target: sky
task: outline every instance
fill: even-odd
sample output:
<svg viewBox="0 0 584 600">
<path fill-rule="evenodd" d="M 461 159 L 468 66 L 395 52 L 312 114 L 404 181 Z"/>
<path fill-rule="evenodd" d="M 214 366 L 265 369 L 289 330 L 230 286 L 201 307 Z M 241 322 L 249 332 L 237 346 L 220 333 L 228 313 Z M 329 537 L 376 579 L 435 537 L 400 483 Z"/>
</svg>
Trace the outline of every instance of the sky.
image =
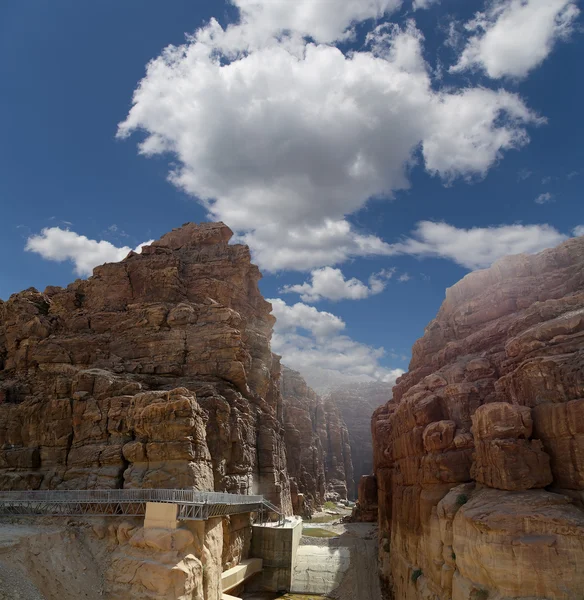
<svg viewBox="0 0 584 600">
<path fill-rule="evenodd" d="M 234 230 L 234 241 L 247 243 L 263 274 L 260 286 L 277 319 L 272 345 L 289 367 L 299 370 L 315 389 L 361 380 L 393 381 L 407 369 L 412 346 L 438 311 L 447 289 L 471 271 L 486 267 L 505 255 L 538 252 L 584 232 L 584 127 L 582 116 L 584 42 L 582 9 L 575 0 L 233 0 L 103 0 L 93 3 L 76 0 L 4 0 L 0 6 L 0 253 L 0 299 L 32 286 L 40 290 L 89 276 L 94 265 L 123 259 L 129 251 L 188 221 L 222 220 Z"/>
</svg>

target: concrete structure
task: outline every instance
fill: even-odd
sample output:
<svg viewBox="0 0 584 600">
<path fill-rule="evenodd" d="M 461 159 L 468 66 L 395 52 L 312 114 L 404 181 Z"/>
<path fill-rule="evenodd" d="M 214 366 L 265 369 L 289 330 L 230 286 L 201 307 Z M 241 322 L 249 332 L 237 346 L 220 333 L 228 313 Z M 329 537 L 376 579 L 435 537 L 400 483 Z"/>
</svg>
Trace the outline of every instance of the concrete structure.
<svg viewBox="0 0 584 600">
<path fill-rule="evenodd" d="M 222 588 L 222 592 L 228 592 L 239 586 L 253 575 L 262 571 L 262 559 L 258 558 L 252 558 L 243 561 L 236 566 L 223 572 L 221 576 Z"/>
<path fill-rule="evenodd" d="M 296 562 L 296 557 L 302 534 L 302 520 L 298 517 L 288 517 L 283 524 L 270 523 L 253 525 L 253 530 L 251 551 L 252 555 L 263 559 L 263 572 L 251 582 L 247 589 L 254 591 L 276 592 L 285 591 L 290 591 L 292 583 L 292 577 Z"/>
<path fill-rule="evenodd" d="M 347 547 L 341 547 L 306 545 L 301 545 L 298 551 L 290 589 L 291 593 L 306 594 L 329 594 L 339 586 L 351 563 L 351 550 Z"/>
<path fill-rule="evenodd" d="M 144 524 L 144 529 L 154 528 L 177 529 L 178 523 L 177 517 L 178 515 L 178 504 L 166 503 L 147 502 L 146 505 Z"/>
</svg>

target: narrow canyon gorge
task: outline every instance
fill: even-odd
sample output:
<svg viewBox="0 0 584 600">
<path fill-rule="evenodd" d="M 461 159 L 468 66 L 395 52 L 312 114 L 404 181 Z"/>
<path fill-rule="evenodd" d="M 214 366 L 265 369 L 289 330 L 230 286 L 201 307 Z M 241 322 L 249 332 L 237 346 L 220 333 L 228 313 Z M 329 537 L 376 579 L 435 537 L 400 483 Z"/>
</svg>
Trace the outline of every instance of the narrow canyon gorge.
<svg viewBox="0 0 584 600">
<path fill-rule="evenodd" d="M 111 515 L 83 518 L 78 515 L 0 516 L 0 600 L 222 600 L 226 572 L 255 560 L 261 535 L 273 558 L 264 562 L 261 582 L 274 581 L 273 593 L 286 589 L 286 567 L 275 559 L 271 529 L 291 532 L 283 547 L 293 555 L 297 548 L 310 571 L 313 546 L 325 569 L 332 557 L 345 566 L 336 597 L 342 600 L 378 600 L 354 595 L 359 588 L 377 590 L 377 569 L 388 600 L 580 600 L 584 593 L 584 453 L 584 238 L 575 238 L 535 256 L 509 256 L 486 270 L 472 272 L 449 290 L 437 316 L 414 346 L 409 370 L 394 386 L 379 381 L 342 385 L 318 395 L 299 373 L 283 365 L 270 346 L 275 320 L 257 285 L 261 275 L 245 245 L 231 243 L 232 231 L 222 223 L 185 224 L 118 262 L 97 267 L 90 278 L 40 292 L 31 288 L 0 302 L 0 495 L 19 492 L 186 490 L 263 497 L 280 517 L 258 533 L 255 511 L 190 520 L 173 519 L 171 527 L 147 527 L 143 517 Z M 316 512 L 322 520 L 325 539 L 307 544 L 292 514 L 308 519 Z M 352 514 L 318 512 L 359 498 Z M 378 524 L 378 563 L 368 541 L 375 545 L 372 521 Z M 356 524 L 327 523 L 342 516 Z M 363 571 L 376 584 L 363 585 Z M 255 592 L 265 592 L 256 577 Z"/>
</svg>

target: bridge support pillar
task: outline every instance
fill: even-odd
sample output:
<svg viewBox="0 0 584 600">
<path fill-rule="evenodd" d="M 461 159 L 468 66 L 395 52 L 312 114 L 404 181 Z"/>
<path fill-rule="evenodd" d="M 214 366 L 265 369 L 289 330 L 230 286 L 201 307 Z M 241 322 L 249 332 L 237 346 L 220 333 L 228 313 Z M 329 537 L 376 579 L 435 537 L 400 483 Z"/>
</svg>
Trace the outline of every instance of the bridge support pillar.
<svg viewBox="0 0 584 600">
<path fill-rule="evenodd" d="M 178 504 L 166 503 L 146 502 L 146 507 L 144 524 L 144 528 L 154 528 L 177 529 L 178 523 L 177 517 L 178 515 Z"/>
</svg>

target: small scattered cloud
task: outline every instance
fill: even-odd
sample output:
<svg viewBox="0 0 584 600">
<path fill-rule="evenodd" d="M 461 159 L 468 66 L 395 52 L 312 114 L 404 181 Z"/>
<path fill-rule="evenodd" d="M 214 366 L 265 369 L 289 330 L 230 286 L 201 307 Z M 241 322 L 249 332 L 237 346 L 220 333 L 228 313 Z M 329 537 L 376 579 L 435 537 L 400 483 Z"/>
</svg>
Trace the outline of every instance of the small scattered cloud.
<svg viewBox="0 0 584 600">
<path fill-rule="evenodd" d="M 541 205 L 548 203 L 555 202 L 555 197 L 550 193 L 548 192 L 540 194 L 535 200 L 535 203 Z"/>
<path fill-rule="evenodd" d="M 526 180 L 533 174 L 531 170 L 524 168 L 525 169 L 521 169 L 518 173 L 518 181 L 524 181 Z"/>
<path fill-rule="evenodd" d="M 337 384 L 372 381 L 382 381 L 394 383 L 397 378 L 404 373 L 404 369 L 384 367 L 380 362 L 386 354 L 384 348 L 375 348 L 356 341 L 346 335 L 342 334 L 345 324 L 340 318 L 327 312 L 319 311 L 314 307 L 299 303 L 290 306 L 280 299 L 270 299 L 276 319 L 272 341 L 272 349 L 281 356 L 284 364 L 300 372 L 312 388 L 322 392 Z"/>
<path fill-rule="evenodd" d="M 570 180 L 579 175 L 579 171 L 572 171 L 566 175 L 567 179 Z"/>
<path fill-rule="evenodd" d="M 412 5 L 413 9 L 416 10 L 423 9 L 427 9 L 433 5 L 437 4 L 441 1 L 439 0 L 413 0 Z"/>
<path fill-rule="evenodd" d="M 342 331 L 346 326 L 344 321 L 331 313 L 324 311 L 320 311 L 314 307 L 299 302 L 293 305 L 287 305 L 286 302 L 280 299 L 269 299 L 268 301 L 272 303 L 272 311 L 278 320 L 276 330 L 280 333 L 294 333 L 300 328 L 306 330 L 316 337 L 329 337 Z"/>
<path fill-rule="evenodd" d="M 437 257 L 452 260 L 458 264 L 471 270 L 488 267 L 501 257 L 523 253 L 532 254 L 557 245 L 568 237 L 549 225 L 505 225 L 490 227 L 460 228 L 441 222 L 422 221 L 418 223 L 412 235 L 401 242 L 391 246 L 395 253 L 424 257 Z"/>
<path fill-rule="evenodd" d="M 579 225 L 573 229 L 573 235 L 577 237 L 584 236 L 584 225 Z"/>
<path fill-rule="evenodd" d="M 552 176 L 545 176 L 547 177 L 543 177 L 541 181 L 542 185 L 547 185 L 553 181 L 554 177 Z"/>
<path fill-rule="evenodd" d="M 406 282 L 412 279 L 412 277 L 407 273 L 403 273 L 398 277 L 398 281 L 401 282 Z"/>
<path fill-rule="evenodd" d="M 381 293 L 386 287 L 388 280 L 392 277 L 394 270 L 384 270 L 369 277 L 368 285 L 356 278 L 346 279 L 341 270 L 329 267 L 313 270 L 311 274 L 311 281 L 300 284 L 284 286 L 279 292 L 284 293 L 299 293 L 303 302 L 315 302 L 325 299 L 336 301 L 347 299 L 354 300 L 364 299 L 372 295 Z"/>
<path fill-rule="evenodd" d="M 140 252 L 143 246 L 150 244 L 153 240 L 141 244 L 133 249 L 127 246 L 117 247 L 105 240 L 98 241 L 90 239 L 85 236 L 69 230 L 58 227 L 49 227 L 42 230 L 40 234 L 32 235 L 27 240 L 25 250 L 36 253 L 48 260 L 59 262 L 69 261 L 74 264 L 74 270 L 78 275 L 85 276 L 91 275 L 93 268 L 99 265 L 109 262 L 118 262 L 124 259 L 130 251 Z"/>
<path fill-rule="evenodd" d="M 484 70 L 490 78 L 510 77 L 515 78 L 522 78 L 542 63 L 552 51 L 557 42 L 569 38 L 574 29 L 576 20 L 580 12 L 576 0 L 491 0 L 486 11 L 476 13 L 473 19 L 466 23 L 465 28 L 471 35 L 456 65 L 449 68 L 452 73 L 476 68 Z"/>
</svg>

